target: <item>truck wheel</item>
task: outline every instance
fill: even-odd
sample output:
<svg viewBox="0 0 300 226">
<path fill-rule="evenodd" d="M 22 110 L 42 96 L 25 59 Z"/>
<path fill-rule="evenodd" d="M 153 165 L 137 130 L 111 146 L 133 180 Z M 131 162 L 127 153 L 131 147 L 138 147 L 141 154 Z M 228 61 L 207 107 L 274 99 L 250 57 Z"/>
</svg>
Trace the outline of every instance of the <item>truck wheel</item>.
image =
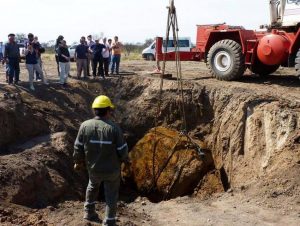
<svg viewBox="0 0 300 226">
<path fill-rule="evenodd" d="M 266 76 L 273 73 L 279 69 L 280 65 L 266 65 L 260 62 L 261 61 L 256 61 L 258 62 L 251 68 L 251 71 L 255 74 L 257 74 L 261 76 Z"/>
<path fill-rule="evenodd" d="M 299 78 L 300 80 L 300 49 L 299 49 L 295 60 L 295 64 L 296 74 Z"/>
<path fill-rule="evenodd" d="M 147 54 L 147 60 L 150 61 L 154 61 L 155 59 L 154 55 L 153 54 L 149 54 L 148 56 Z"/>
<path fill-rule="evenodd" d="M 241 45 L 233 40 L 226 39 L 218 42 L 213 45 L 209 51 L 207 59 L 208 63 L 208 68 L 213 77 L 215 77 L 219 80 L 231 81 L 237 79 L 242 76 L 245 70 L 244 57 L 242 51 Z"/>
</svg>

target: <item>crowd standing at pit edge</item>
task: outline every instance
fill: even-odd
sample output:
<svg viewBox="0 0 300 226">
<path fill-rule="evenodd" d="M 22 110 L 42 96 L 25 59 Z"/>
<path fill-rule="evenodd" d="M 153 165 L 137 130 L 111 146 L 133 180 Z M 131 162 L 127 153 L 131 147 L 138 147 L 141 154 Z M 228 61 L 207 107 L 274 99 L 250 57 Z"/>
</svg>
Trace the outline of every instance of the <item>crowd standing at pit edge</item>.
<svg viewBox="0 0 300 226">
<path fill-rule="evenodd" d="M 113 40 L 105 38 L 92 40 L 92 35 L 88 35 L 86 39 L 83 35 L 80 39 L 80 43 L 76 46 L 74 60 L 76 61 L 77 73 L 77 79 L 86 79 L 91 76 L 95 79 L 98 77 L 104 79 L 109 76 L 119 75 L 121 56 L 123 46 L 116 35 Z M 34 75 L 36 81 L 42 81 L 45 85 L 49 85 L 43 69 L 43 64 L 41 56 L 45 51 L 45 50 L 38 41 L 38 37 L 33 35 L 33 34 L 29 32 L 27 41 L 25 43 L 25 61 L 28 72 L 30 90 L 34 91 Z M 6 75 L 6 82 L 10 85 L 18 85 L 20 72 L 20 50 L 15 38 L 15 34 L 12 33 L 8 35 L 8 42 L 4 45 L 0 41 L 0 60 L 5 67 Z M 55 49 L 55 56 L 60 83 L 63 87 L 67 87 L 68 76 L 70 78 L 70 53 L 66 41 L 61 34 L 56 40 Z M 91 67 L 92 69 L 92 76 L 91 73 Z"/>
</svg>

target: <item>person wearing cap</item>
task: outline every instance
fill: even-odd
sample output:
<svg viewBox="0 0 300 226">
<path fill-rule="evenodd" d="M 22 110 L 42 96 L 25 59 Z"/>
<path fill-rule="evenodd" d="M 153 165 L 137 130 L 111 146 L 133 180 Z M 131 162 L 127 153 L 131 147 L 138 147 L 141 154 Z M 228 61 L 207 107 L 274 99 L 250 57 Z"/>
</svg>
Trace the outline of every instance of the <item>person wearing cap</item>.
<svg viewBox="0 0 300 226">
<path fill-rule="evenodd" d="M 99 220 L 98 216 L 95 210 L 95 204 L 97 200 L 100 185 L 103 181 L 106 204 L 105 218 L 102 225 L 114 226 L 116 222 L 116 213 L 121 174 L 121 162 L 128 162 L 128 147 L 121 130 L 118 125 L 111 120 L 114 108 L 115 108 L 111 101 L 107 96 L 101 95 L 95 99 L 92 105 L 95 115 L 95 117 L 82 123 L 79 130 L 74 146 L 74 153 L 73 155 L 75 164 L 74 167 L 76 171 L 86 167 L 89 175 L 89 182 L 86 191 L 86 200 L 84 204 L 84 219 L 91 220 Z"/>
<path fill-rule="evenodd" d="M 8 42 L 5 46 L 4 51 L 4 57 L 3 61 L 7 64 L 8 68 L 8 71 L 9 79 L 8 83 L 11 84 L 14 82 L 16 84 L 18 84 L 20 71 L 20 64 L 19 66 L 20 60 L 20 52 L 18 44 L 15 41 L 15 35 L 13 34 L 9 34 L 8 37 Z"/>
</svg>

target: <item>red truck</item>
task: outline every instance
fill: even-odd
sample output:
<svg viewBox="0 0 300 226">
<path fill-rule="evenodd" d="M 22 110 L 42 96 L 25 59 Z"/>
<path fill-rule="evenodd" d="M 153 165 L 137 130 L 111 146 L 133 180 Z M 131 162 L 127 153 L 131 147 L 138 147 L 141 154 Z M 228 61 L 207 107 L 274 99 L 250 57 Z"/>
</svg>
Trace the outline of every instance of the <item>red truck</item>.
<svg viewBox="0 0 300 226">
<path fill-rule="evenodd" d="M 224 80 L 228 81 L 235 80 L 242 76 L 247 68 L 256 74 L 263 75 L 267 75 L 276 71 L 280 66 L 287 67 L 295 67 L 297 75 L 300 77 L 300 0 L 283 0 L 279 1 L 270 1 L 271 20 L 271 24 L 266 31 L 262 32 L 247 30 L 240 26 L 230 26 L 225 24 L 207 25 L 197 25 L 197 36 L 196 47 L 187 52 L 180 52 L 180 61 L 202 61 L 206 62 L 212 76 L 220 80 Z M 156 59 L 158 62 L 163 60 L 170 61 L 175 61 L 175 52 L 162 53 L 163 38 L 159 37 L 156 40 Z"/>
</svg>

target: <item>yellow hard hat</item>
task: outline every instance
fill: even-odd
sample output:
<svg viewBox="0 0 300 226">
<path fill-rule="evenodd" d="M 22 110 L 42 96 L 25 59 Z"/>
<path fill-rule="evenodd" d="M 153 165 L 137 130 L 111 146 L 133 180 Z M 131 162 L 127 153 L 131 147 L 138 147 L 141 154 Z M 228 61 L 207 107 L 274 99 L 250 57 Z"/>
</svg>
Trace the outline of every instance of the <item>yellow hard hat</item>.
<svg viewBox="0 0 300 226">
<path fill-rule="evenodd" d="M 101 96 L 96 97 L 92 105 L 93 110 L 94 109 L 105 108 L 109 107 L 114 109 L 115 107 L 112 103 L 109 97 L 108 97 L 104 95 L 99 95 Z"/>
</svg>

